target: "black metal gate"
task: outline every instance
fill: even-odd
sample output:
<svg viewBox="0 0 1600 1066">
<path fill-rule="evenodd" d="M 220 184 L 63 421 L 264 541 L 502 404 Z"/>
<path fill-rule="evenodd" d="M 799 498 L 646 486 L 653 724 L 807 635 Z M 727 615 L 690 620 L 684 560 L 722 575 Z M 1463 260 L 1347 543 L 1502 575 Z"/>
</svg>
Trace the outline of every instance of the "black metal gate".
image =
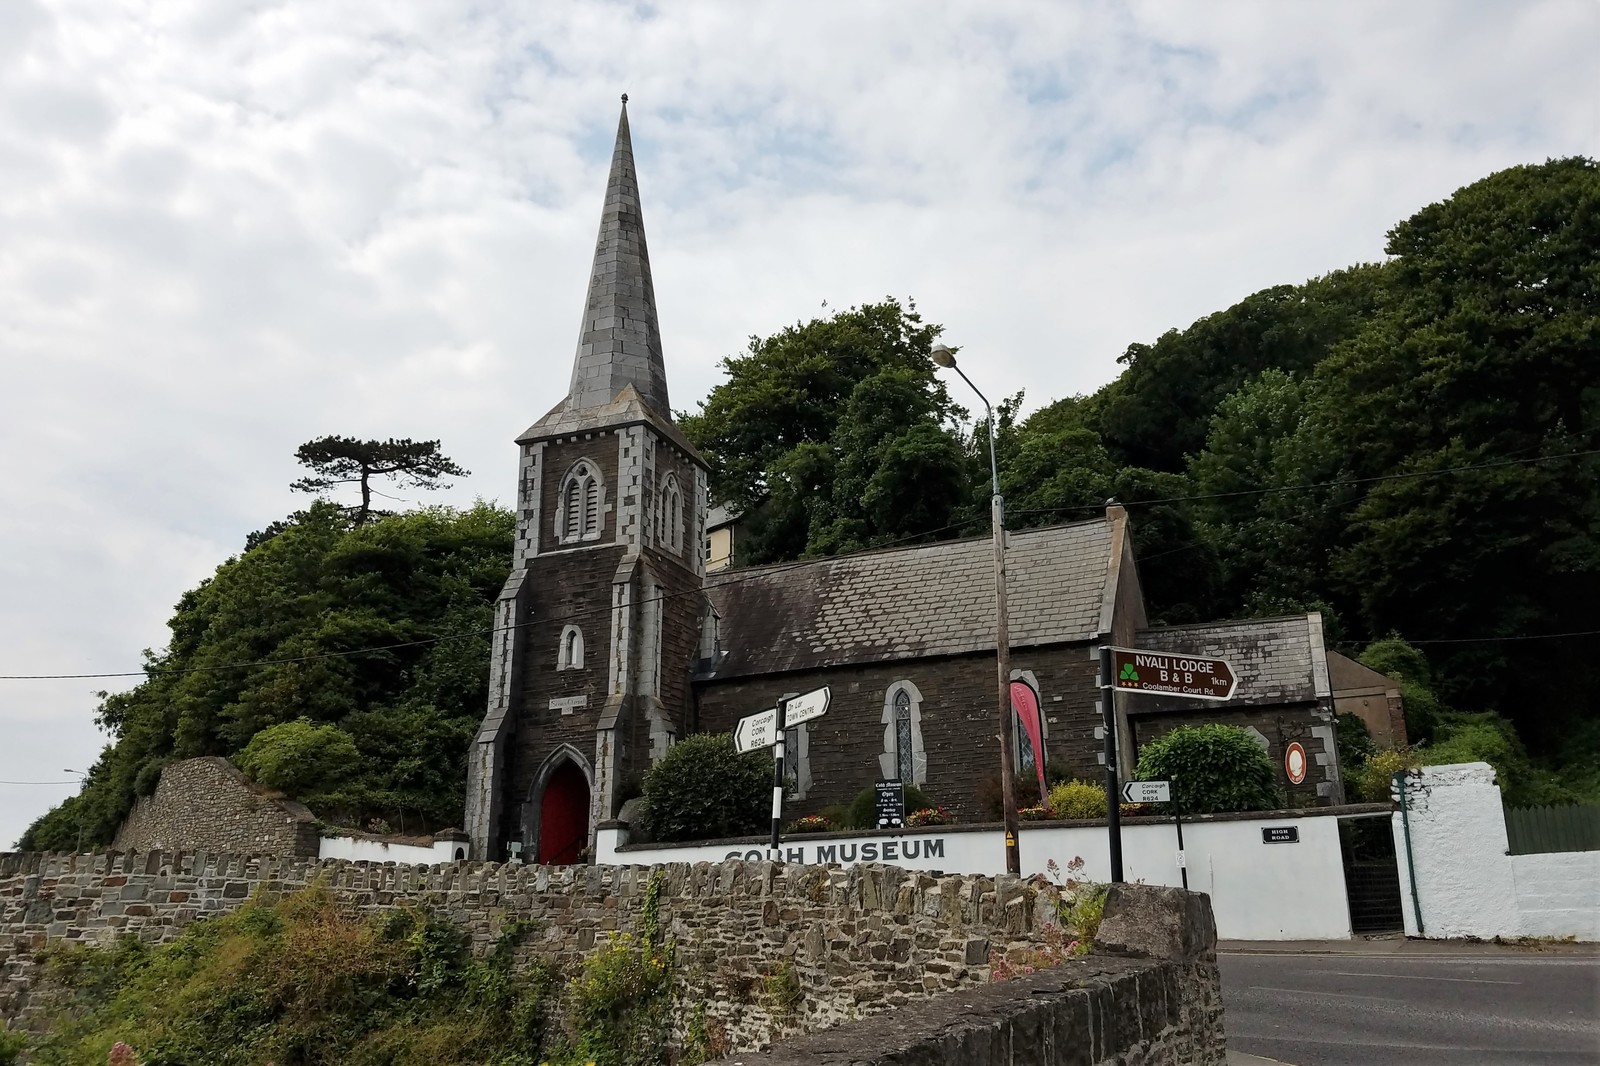
<svg viewBox="0 0 1600 1066">
<path fill-rule="evenodd" d="M 1343 863 L 1353 934 L 1366 935 L 1402 932 L 1404 925 L 1398 869 L 1389 817 L 1341 819 L 1339 825 Z"/>
</svg>

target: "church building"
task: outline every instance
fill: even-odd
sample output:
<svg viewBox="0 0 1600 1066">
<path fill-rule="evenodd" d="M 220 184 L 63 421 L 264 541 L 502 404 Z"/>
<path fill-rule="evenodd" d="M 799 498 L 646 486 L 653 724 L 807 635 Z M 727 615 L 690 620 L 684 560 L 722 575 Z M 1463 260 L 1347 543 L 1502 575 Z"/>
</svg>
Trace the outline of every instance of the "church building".
<svg viewBox="0 0 1600 1066">
<path fill-rule="evenodd" d="M 682 735 L 723 731 L 781 698 L 829 685 L 830 712 L 789 732 L 789 811 L 796 816 L 849 800 L 878 779 L 899 778 L 970 821 L 981 817 L 978 795 L 997 770 L 992 549 L 986 537 L 759 567 L 707 570 L 708 466 L 672 421 L 656 306 L 624 96 L 568 395 L 521 434 L 515 559 L 496 606 L 488 710 L 469 754 L 466 824 L 474 857 L 574 863 L 652 764 Z M 1096 650 L 1101 643 L 1229 658 L 1241 681 L 1231 701 L 1207 704 L 1165 698 L 1119 697 L 1116 713 L 1123 773 L 1130 772 L 1140 744 L 1180 724 L 1216 721 L 1251 728 L 1281 769 L 1287 745 L 1298 741 L 1310 760 L 1303 782 L 1279 782 L 1300 804 L 1341 802 L 1329 668 L 1319 614 L 1148 628 L 1126 510 L 1113 504 L 1092 521 L 1012 532 L 1007 540 L 1013 678 L 1028 681 L 1038 698 L 1042 753 L 1017 726 L 1018 800 L 1037 794 L 1044 760 L 1064 762 L 1079 777 L 1104 780 Z"/>
</svg>

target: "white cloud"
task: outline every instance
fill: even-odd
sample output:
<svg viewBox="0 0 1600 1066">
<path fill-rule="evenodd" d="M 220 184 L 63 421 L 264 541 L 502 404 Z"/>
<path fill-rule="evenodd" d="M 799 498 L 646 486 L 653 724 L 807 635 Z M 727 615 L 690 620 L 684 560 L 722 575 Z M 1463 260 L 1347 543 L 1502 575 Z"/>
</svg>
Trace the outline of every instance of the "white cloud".
<svg viewBox="0 0 1600 1066">
<path fill-rule="evenodd" d="M 1026 387 L 1033 403 L 1103 384 L 1123 349 L 1263 288 L 1380 256 L 1386 227 L 1498 167 L 1595 150 L 1600 139 L 1600 10 L 1585 0 L 1469 5 L 750 4 L 746 3 L 463 5 L 10 0 L 0 16 L 0 674 L 134 669 L 178 596 L 259 528 L 293 508 L 294 446 L 321 433 L 434 438 L 475 473 L 443 499 L 507 498 L 515 478 L 512 436 L 557 401 L 566 378 L 620 91 L 628 91 L 675 404 L 689 408 L 717 379 L 716 362 L 746 340 L 830 307 L 907 294 L 960 345 L 992 397 Z M 83 766 L 97 754 L 91 682 L 0 682 L 0 780 L 34 779 L 39 765 Z M 0 844 L 62 793 L 0 785 Z"/>
</svg>

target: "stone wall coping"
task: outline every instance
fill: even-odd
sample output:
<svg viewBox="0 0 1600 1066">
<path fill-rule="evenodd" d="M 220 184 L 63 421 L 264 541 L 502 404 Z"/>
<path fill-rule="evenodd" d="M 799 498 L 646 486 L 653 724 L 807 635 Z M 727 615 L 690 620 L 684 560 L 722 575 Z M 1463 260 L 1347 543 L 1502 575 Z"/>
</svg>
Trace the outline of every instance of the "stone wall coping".
<svg viewBox="0 0 1600 1066">
<path fill-rule="evenodd" d="M 1356 804 L 1350 805 L 1248 812 L 1183 815 L 1184 824 L 1244 821 L 1278 821 L 1294 818 L 1321 817 L 1368 817 L 1390 814 L 1395 808 L 1389 804 Z M 847 840 L 861 837 L 946 835 L 955 833 L 1002 832 L 1004 825 L 1000 821 L 872 830 L 854 830 L 784 835 L 783 842 L 791 844 L 798 840 Z M 616 852 L 623 853 L 705 846 L 745 844 L 764 845 L 770 843 L 770 836 L 765 834 L 726 838 L 694 840 L 669 843 L 633 843 L 617 846 Z M 1031 828 L 1063 828 L 1106 827 L 1106 819 L 1023 821 L 1020 826 L 1024 832 Z M 1120 821 L 1125 825 L 1170 825 L 1174 819 L 1169 815 L 1124 815 Z M 629 822 L 612 820 L 598 825 L 599 829 L 631 829 Z"/>
</svg>

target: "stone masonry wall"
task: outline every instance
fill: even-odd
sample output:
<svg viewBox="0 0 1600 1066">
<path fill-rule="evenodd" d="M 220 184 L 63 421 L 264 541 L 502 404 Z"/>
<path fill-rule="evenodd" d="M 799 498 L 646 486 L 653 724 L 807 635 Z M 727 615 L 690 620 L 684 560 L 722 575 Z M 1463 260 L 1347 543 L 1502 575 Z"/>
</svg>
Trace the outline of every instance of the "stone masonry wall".
<svg viewBox="0 0 1600 1066">
<path fill-rule="evenodd" d="M 201 757 L 173 763 L 165 768 L 153 795 L 138 799 L 114 838 L 115 851 L 188 850 L 204 849 L 218 852 L 267 853 L 313 859 L 319 852 L 319 835 L 313 814 L 301 804 L 268 798 L 223 757 Z"/>
<path fill-rule="evenodd" d="M 990 980 L 991 951 L 1017 960 L 1040 942 L 1053 915 L 1054 887 L 1040 879 L 938 876 L 879 866 L 846 869 L 734 862 L 662 865 L 661 927 L 675 940 L 685 1002 L 704 1006 L 708 1025 L 736 1049 L 758 1048 L 781 1036 L 826 1027 Z M 483 951 L 510 918 L 533 919 L 543 927 L 522 948 L 572 969 L 602 936 L 636 927 L 651 872 L 647 867 L 546 867 L 474 862 L 425 867 L 180 853 L 85 855 L 0 854 L 0 1020 L 37 1027 L 50 1003 L 32 990 L 41 949 L 64 942 L 106 943 L 129 932 L 155 942 L 171 942 L 191 920 L 232 910 L 258 891 L 283 892 L 319 882 L 363 912 L 423 904 L 454 921 Z M 767 979 L 792 975 L 803 994 L 799 1008 L 786 1011 Z"/>
<path fill-rule="evenodd" d="M 1115 886 L 1106 903 L 1105 919 L 1091 955 L 1011 981 L 971 988 L 855 1023 L 781 1042 L 762 1058 L 731 1056 L 737 1066 L 900 1066 L 912 1062 L 927 1066 L 1176 1066 L 1199 1064 L 1221 1066 L 1226 1057 L 1214 930 L 1204 896 L 1138 886 Z"/>
<path fill-rule="evenodd" d="M 882 776 L 879 757 L 885 750 L 885 695 L 895 682 L 910 681 L 921 694 L 920 721 L 927 768 L 923 788 L 931 800 L 970 820 L 981 817 L 976 786 L 999 771 L 994 655 L 984 654 L 893 661 L 697 683 L 698 732 L 730 731 L 739 718 L 772 705 L 785 693 L 800 693 L 828 684 L 832 701 L 826 715 L 807 724 L 806 753 L 811 785 L 802 801 L 788 804 L 787 815 L 812 814 L 831 804 L 848 802 Z M 1011 667 L 1030 674 L 1038 681 L 1048 759 L 1065 761 L 1075 775 L 1093 780 L 1104 774 L 1096 687 L 1097 663 L 1086 644 L 1013 649 Z M 1037 795 L 1037 786 L 1019 778 L 1019 793 L 1024 799 Z"/>
</svg>

